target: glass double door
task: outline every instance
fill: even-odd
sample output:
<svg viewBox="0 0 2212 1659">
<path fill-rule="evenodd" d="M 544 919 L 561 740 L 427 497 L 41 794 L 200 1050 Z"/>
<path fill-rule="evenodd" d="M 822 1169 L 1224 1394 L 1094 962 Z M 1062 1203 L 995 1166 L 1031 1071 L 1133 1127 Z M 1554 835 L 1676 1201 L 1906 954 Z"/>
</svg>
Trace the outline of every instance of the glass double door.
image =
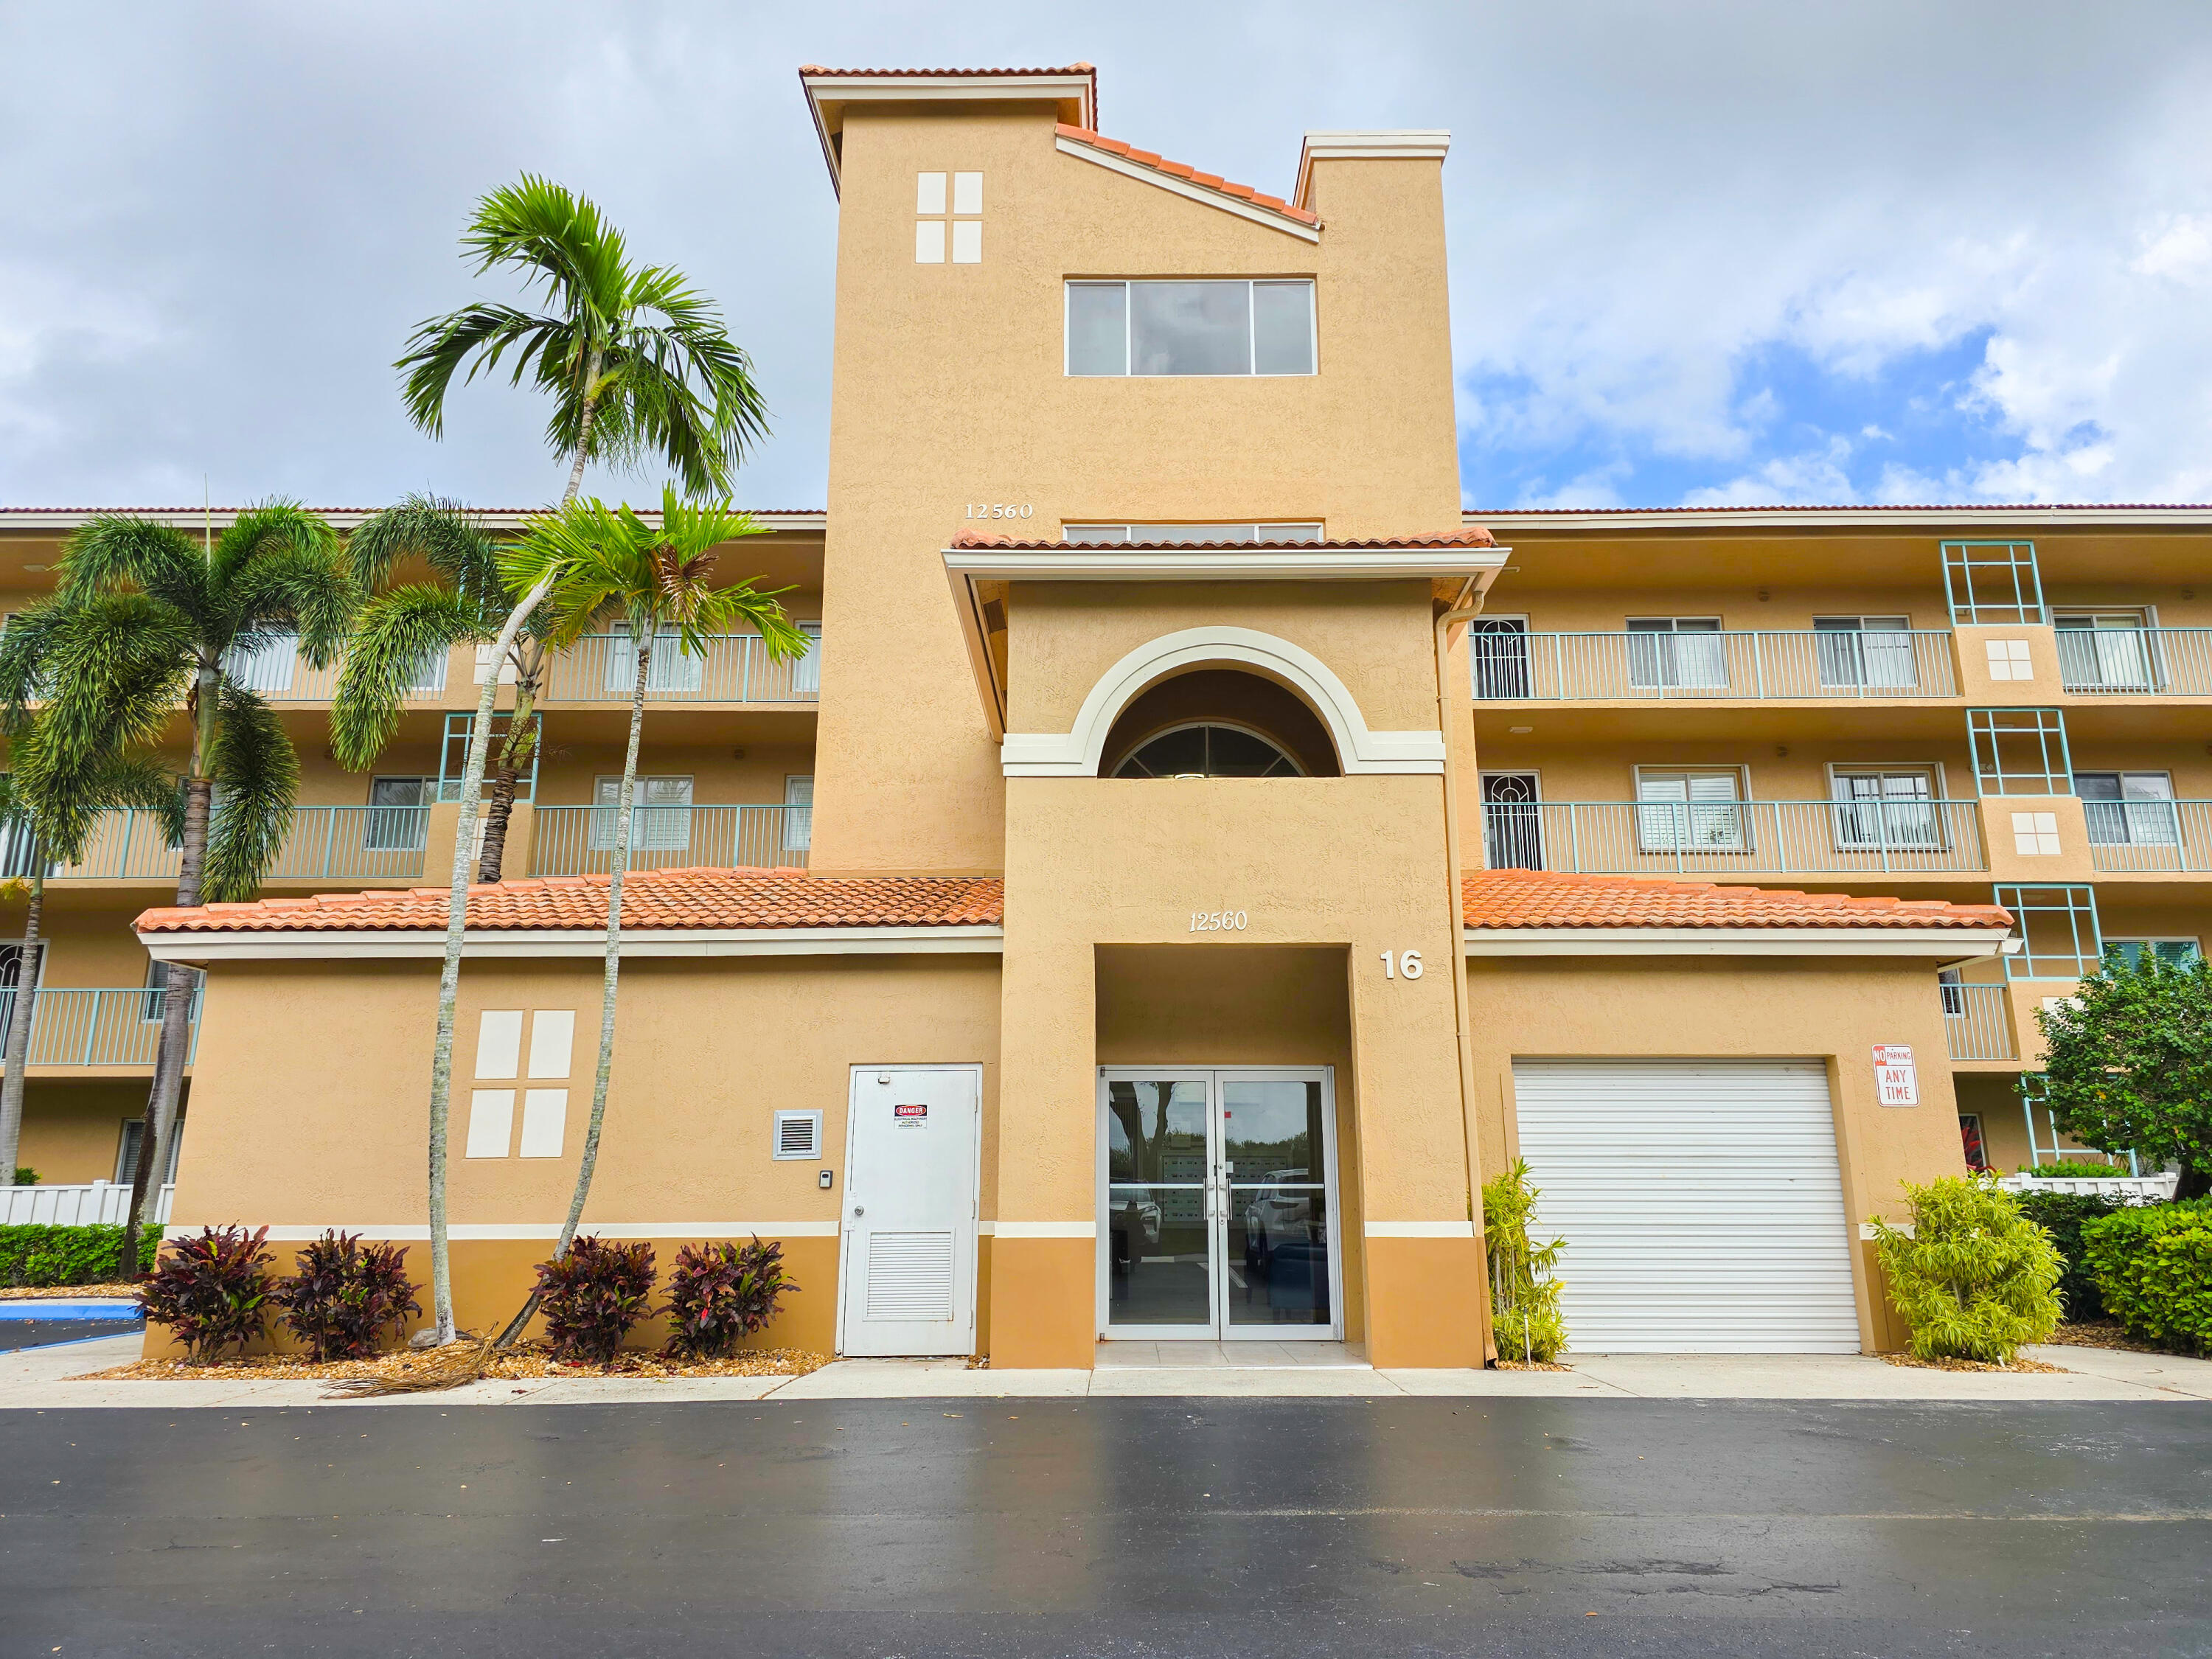
<svg viewBox="0 0 2212 1659">
<path fill-rule="evenodd" d="M 1333 1079 L 1328 1068 L 1107 1068 L 1100 1073 L 1100 1328 L 1103 1336 L 1141 1339 L 1332 1339 L 1340 1335 Z"/>
</svg>

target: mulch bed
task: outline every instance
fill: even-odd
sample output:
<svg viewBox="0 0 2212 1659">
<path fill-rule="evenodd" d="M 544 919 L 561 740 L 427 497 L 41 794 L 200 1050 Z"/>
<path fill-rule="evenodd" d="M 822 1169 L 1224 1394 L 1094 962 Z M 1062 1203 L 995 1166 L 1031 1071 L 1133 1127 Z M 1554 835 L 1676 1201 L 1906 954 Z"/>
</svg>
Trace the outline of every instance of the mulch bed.
<svg viewBox="0 0 2212 1659">
<path fill-rule="evenodd" d="M 495 1353 L 484 1374 L 485 1380 L 534 1380 L 565 1377 L 617 1377 L 637 1380 L 805 1375 L 829 1363 L 829 1356 L 799 1349 L 747 1350 L 721 1360 L 684 1361 L 648 1352 L 624 1352 L 607 1365 L 556 1361 L 542 1344 L 524 1343 Z M 317 1363 L 284 1353 L 250 1356 L 206 1364 L 149 1358 L 89 1373 L 68 1380 L 339 1381 L 394 1376 L 423 1360 L 421 1352 L 397 1351 L 370 1359 Z"/>
<path fill-rule="evenodd" d="M 2066 1367 L 2025 1358 L 2016 1358 L 2009 1365 L 1958 1358 L 1920 1359 L 1908 1353 L 1883 1353 L 1878 1356 L 1885 1363 L 1905 1368 L 1933 1369 L 1954 1372 L 2033 1373 L 2066 1373 Z"/>
<path fill-rule="evenodd" d="M 1565 1364 L 1553 1362 L 1513 1361 L 1501 1358 L 1493 1362 L 1492 1368 L 1500 1370 L 1564 1372 L 1571 1371 L 1572 1368 Z"/>
<path fill-rule="evenodd" d="M 137 1285 L 129 1284 L 106 1284 L 64 1286 L 0 1286 L 0 1299 L 74 1299 L 94 1300 L 129 1299 L 136 1296 Z"/>
<path fill-rule="evenodd" d="M 2044 1341 L 2049 1345 L 2112 1349 L 2146 1353 L 2172 1355 L 2176 1351 L 2132 1335 L 2118 1322 L 2097 1322 L 2063 1323 Z"/>
</svg>

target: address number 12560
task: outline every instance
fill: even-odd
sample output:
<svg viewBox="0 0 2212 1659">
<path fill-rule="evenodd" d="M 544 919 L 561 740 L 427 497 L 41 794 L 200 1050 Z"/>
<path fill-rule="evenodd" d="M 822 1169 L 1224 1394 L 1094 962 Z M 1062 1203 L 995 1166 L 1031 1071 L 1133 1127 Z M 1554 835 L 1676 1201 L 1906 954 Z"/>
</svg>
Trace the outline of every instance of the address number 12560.
<svg viewBox="0 0 2212 1659">
<path fill-rule="evenodd" d="M 1189 933 L 1194 933 L 1223 931 L 1244 931 L 1249 926 L 1248 912 L 1241 910 L 1225 910 L 1218 912 L 1190 912 Z"/>
</svg>

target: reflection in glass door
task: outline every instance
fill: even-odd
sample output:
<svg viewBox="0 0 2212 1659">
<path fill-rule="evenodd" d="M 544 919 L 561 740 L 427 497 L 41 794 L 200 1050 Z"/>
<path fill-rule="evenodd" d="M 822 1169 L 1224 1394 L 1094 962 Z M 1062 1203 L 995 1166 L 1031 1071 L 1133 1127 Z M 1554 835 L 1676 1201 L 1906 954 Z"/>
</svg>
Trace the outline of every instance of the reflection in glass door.
<svg viewBox="0 0 2212 1659">
<path fill-rule="evenodd" d="M 1109 1069 L 1101 1076 L 1101 1330 L 1109 1338 L 1336 1338 L 1340 1287 L 1335 1215 L 1333 1079 L 1328 1069 Z"/>
</svg>

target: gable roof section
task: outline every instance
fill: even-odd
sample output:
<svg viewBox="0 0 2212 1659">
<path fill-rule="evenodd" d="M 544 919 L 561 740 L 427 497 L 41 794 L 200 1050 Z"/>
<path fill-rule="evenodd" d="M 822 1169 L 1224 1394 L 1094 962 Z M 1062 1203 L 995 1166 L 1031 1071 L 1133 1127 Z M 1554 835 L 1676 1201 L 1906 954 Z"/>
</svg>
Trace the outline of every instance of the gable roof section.
<svg viewBox="0 0 2212 1659">
<path fill-rule="evenodd" d="M 1103 136 L 1094 131 L 1062 122 L 1056 128 L 1056 148 L 1063 154 L 1101 166 L 1126 176 L 1310 241 L 1319 240 L 1320 221 L 1315 213 L 1276 197 Z"/>
<path fill-rule="evenodd" d="M 848 104 L 878 102 L 1051 102 L 1060 120 L 1094 125 L 1097 118 L 1097 78 L 1095 68 L 1085 62 L 1056 68 L 836 70 L 811 64 L 801 66 L 799 72 L 836 191 L 840 187 L 843 118 Z"/>
</svg>

